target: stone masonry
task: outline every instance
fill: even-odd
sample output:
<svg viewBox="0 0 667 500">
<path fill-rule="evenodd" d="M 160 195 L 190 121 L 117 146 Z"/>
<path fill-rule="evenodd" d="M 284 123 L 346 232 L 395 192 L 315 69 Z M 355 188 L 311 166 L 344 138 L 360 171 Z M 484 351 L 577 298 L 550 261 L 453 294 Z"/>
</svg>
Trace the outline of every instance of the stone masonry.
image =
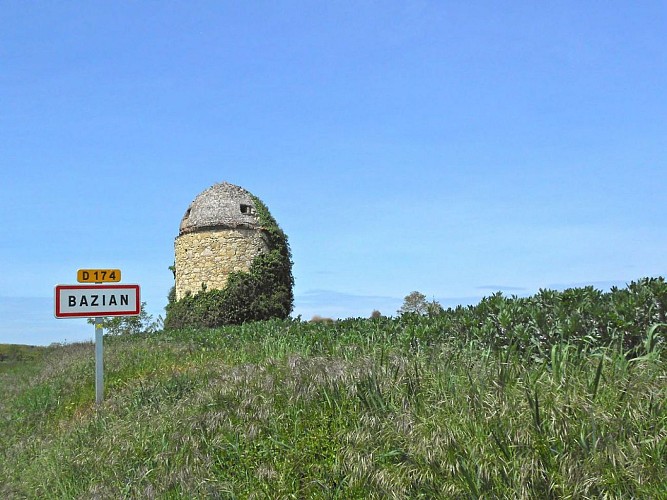
<svg viewBox="0 0 667 500">
<path fill-rule="evenodd" d="M 193 294 L 200 292 L 204 283 L 208 290 L 224 288 L 230 271 L 248 271 L 255 256 L 266 250 L 266 244 L 260 232 L 250 229 L 229 229 L 191 233 L 180 236 L 175 242 L 176 273 L 178 277 L 176 284 L 176 299 L 179 300 L 189 291 Z"/>
<path fill-rule="evenodd" d="M 248 271 L 255 257 L 269 250 L 263 232 L 259 224 L 251 195 L 242 188 L 226 183 L 217 184 L 200 194 L 189 207 L 183 219 L 179 236 L 175 239 L 175 286 L 176 300 L 180 300 L 189 292 L 195 294 L 202 290 L 202 283 L 208 290 L 225 288 L 230 271 Z"/>
</svg>

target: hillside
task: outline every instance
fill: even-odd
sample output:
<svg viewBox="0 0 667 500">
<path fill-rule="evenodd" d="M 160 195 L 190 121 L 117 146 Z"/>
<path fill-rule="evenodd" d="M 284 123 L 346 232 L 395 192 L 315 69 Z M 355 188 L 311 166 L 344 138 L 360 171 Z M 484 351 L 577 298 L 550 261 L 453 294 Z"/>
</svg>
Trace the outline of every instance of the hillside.
<svg viewBox="0 0 667 500">
<path fill-rule="evenodd" d="M 12 344 L 0 344 L 0 362 L 4 362 L 2 366 L 6 368 L 12 363 L 17 362 L 34 361 L 42 358 L 48 350 L 48 348 L 36 346 Z"/>
<path fill-rule="evenodd" d="M 665 282 L 646 279 L 606 294 L 590 289 L 547 291 L 526 299 L 493 295 L 474 307 L 451 309 L 437 316 L 345 320 L 330 324 L 289 321 L 261 322 L 212 330 L 183 330 L 105 338 L 106 402 L 95 408 L 93 344 L 53 346 L 34 359 L 0 368 L 0 498 L 170 498 L 185 497 L 242 498 L 253 497 L 290 498 L 539 498 L 660 497 L 667 489 L 667 358 L 664 347 Z"/>
</svg>

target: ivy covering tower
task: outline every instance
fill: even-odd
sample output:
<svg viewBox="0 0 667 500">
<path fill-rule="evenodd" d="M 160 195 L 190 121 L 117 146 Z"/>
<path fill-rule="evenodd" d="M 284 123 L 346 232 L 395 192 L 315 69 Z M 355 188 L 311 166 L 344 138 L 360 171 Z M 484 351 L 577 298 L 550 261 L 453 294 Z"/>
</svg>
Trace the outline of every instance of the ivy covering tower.
<svg viewBox="0 0 667 500">
<path fill-rule="evenodd" d="M 286 318 L 291 313 L 293 305 L 293 280 L 291 255 L 287 238 L 263 202 L 243 188 L 225 182 L 215 185 L 199 194 L 187 209 L 180 225 L 179 234 L 175 241 L 174 286 L 170 294 L 165 323 L 165 328 L 179 328 L 191 326 L 210 327 L 274 318 Z"/>
</svg>

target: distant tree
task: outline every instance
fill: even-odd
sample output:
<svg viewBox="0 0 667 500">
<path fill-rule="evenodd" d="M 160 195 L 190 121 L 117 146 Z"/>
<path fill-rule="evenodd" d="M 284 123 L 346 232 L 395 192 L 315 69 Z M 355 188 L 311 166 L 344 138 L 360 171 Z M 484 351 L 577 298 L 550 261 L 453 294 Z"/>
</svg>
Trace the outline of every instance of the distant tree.
<svg viewBox="0 0 667 500">
<path fill-rule="evenodd" d="M 402 307 L 398 310 L 398 314 L 401 315 L 408 313 L 433 316 L 441 313 L 444 311 L 441 305 L 436 300 L 427 301 L 425 295 L 417 291 L 414 291 L 405 297 Z"/>
<path fill-rule="evenodd" d="M 372 319 L 378 319 L 382 317 L 382 315 L 380 311 L 376 309 L 377 310 L 373 310 L 370 317 Z"/>
<path fill-rule="evenodd" d="M 439 302 L 433 300 L 427 303 L 427 314 L 430 316 L 435 316 L 444 313 L 444 309 Z"/>
<path fill-rule="evenodd" d="M 428 313 L 426 296 L 418 291 L 414 291 L 407 295 L 404 299 L 403 305 L 401 307 L 398 311 L 398 314 L 401 315 L 408 313 L 423 315 Z"/>
<path fill-rule="evenodd" d="M 118 335 L 144 333 L 153 333 L 161 329 L 162 318 L 159 316 L 157 320 L 153 320 L 153 316 L 147 313 L 146 309 L 146 302 L 142 302 L 139 316 L 133 316 L 104 317 L 102 324 L 106 334 L 113 335 Z M 95 318 L 90 318 L 87 323 L 95 324 Z"/>
<path fill-rule="evenodd" d="M 332 318 L 324 317 L 323 317 L 319 315 L 315 315 L 311 318 L 310 322 L 313 323 L 334 324 L 335 322 Z"/>
</svg>

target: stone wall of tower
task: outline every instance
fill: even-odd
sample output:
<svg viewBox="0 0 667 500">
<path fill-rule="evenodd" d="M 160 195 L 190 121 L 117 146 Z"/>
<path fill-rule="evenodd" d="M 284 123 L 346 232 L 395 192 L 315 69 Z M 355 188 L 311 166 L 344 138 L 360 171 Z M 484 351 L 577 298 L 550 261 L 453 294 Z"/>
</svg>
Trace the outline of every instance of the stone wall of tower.
<svg viewBox="0 0 667 500">
<path fill-rule="evenodd" d="M 261 253 L 267 252 L 268 248 L 260 230 L 252 229 L 216 229 L 188 233 L 178 236 L 175 241 L 175 272 L 176 276 L 175 285 L 176 299 L 181 300 L 189 290 L 193 295 L 202 290 L 203 283 L 208 290 L 225 288 L 229 273 L 233 271 L 248 271 L 254 258 Z"/>
</svg>

